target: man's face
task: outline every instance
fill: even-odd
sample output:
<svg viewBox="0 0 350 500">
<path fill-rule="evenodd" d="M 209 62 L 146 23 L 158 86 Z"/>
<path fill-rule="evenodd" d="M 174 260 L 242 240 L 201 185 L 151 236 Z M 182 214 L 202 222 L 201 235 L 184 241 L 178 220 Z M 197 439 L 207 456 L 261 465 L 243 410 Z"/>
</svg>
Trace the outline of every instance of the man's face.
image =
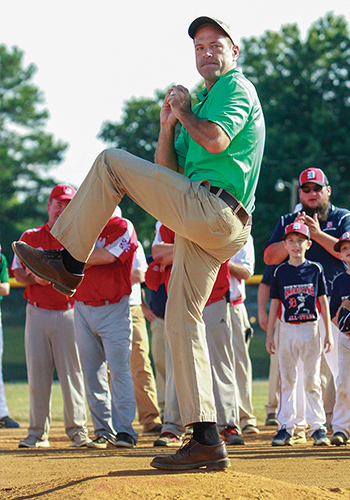
<svg viewBox="0 0 350 500">
<path fill-rule="evenodd" d="M 223 33 L 221 29 L 213 25 L 208 24 L 201 27 L 197 30 L 194 38 L 194 42 L 196 61 L 196 66 L 198 71 L 205 81 L 208 91 L 220 77 L 235 67 L 239 51 L 238 47 L 233 45 L 229 38 Z"/>
<path fill-rule="evenodd" d="M 329 205 L 329 201 L 331 193 L 331 186 L 321 186 L 311 182 L 303 184 L 302 188 L 299 189 L 299 197 L 305 211 L 311 215 L 316 212 L 327 210 Z"/>
<path fill-rule="evenodd" d="M 52 227 L 56 221 L 68 204 L 70 200 L 58 200 L 54 198 L 50 198 L 47 203 L 48 217 L 48 223 L 50 228 L 53 228 Z"/>
</svg>

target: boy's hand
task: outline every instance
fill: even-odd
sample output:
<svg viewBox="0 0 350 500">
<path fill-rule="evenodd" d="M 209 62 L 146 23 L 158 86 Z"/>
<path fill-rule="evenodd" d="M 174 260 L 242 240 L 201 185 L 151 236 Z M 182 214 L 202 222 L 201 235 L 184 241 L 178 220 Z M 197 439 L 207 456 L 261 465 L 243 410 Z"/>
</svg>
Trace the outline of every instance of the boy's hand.
<svg viewBox="0 0 350 500">
<path fill-rule="evenodd" d="M 333 349 L 334 345 L 333 335 L 331 334 L 325 336 L 324 347 L 325 353 L 326 353 L 330 352 Z"/>
<path fill-rule="evenodd" d="M 273 338 L 273 335 L 271 335 L 267 334 L 266 341 L 266 349 L 269 354 L 275 354 L 275 346 Z"/>
</svg>

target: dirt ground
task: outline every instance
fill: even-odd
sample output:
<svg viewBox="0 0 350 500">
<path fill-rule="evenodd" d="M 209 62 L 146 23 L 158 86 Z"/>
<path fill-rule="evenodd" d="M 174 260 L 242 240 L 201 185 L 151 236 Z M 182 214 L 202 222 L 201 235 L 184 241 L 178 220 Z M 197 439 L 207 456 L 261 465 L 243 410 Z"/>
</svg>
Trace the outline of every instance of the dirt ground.
<svg viewBox="0 0 350 500">
<path fill-rule="evenodd" d="M 207 472 L 203 470 L 187 472 L 166 472 L 153 469 L 149 464 L 155 455 L 173 453 L 175 448 L 153 448 L 153 437 L 140 435 L 138 446 L 133 449 L 123 449 L 109 448 L 105 450 L 81 449 L 70 448 L 61 423 L 53 423 L 50 432 L 50 449 L 18 449 L 18 441 L 26 436 L 26 427 L 23 423 L 19 429 L 0 429 L 0 500 L 44 499 L 57 500 L 153 499 L 157 500 L 240 499 L 268 499 L 307 500 L 350 499 L 350 480 L 349 467 L 350 447 L 314 447 L 310 438 L 306 444 L 277 448 L 270 445 L 275 430 L 260 425 L 261 434 L 245 438 L 246 444 L 242 446 L 229 446 L 231 465 L 226 471 Z"/>
</svg>

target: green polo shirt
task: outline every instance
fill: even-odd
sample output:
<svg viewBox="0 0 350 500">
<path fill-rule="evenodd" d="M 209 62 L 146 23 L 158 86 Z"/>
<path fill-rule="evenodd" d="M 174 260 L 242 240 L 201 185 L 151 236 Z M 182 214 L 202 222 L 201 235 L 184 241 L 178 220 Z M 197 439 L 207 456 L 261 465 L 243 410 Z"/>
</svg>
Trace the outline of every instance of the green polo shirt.
<svg viewBox="0 0 350 500">
<path fill-rule="evenodd" d="M 175 149 L 179 165 L 183 167 L 185 175 L 193 181 L 207 180 L 214 186 L 225 189 L 235 196 L 244 206 L 249 213 L 254 212 L 255 192 L 258 180 L 263 153 L 265 138 L 265 127 L 263 113 L 255 88 L 251 82 L 244 77 L 240 69 L 235 68 L 219 78 L 209 92 L 204 89 L 198 94 L 199 104 L 193 107 L 193 112 L 199 117 L 216 123 L 226 132 L 231 142 L 225 151 L 215 154 L 210 153 L 193 140 L 183 126 L 175 145 Z"/>
<path fill-rule="evenodd" d="M 4 254 L 1 254 L 0 267 L 0 283 L 4 283 L 4 282 L 8 283 L 9 281 L 9 275 L 7 261 L 6 256 L 5 258 Z M 0 302 L 3 298 L 3 296 L 0 296 Z"/>
</svg>

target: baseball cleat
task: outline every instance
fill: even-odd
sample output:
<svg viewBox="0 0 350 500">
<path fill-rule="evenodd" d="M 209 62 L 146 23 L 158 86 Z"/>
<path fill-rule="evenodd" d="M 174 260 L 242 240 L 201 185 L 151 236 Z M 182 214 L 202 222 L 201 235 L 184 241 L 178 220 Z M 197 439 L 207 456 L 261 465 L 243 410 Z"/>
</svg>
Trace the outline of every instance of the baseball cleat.
<svg viewBox="0 0 350 500">
<path fill-rule="evenodd" d="M 317 446 L 325 446 L 330 444 L 329 440 L 326 435 L 326 433 L 322 428 L 318 429 L 312 434 L 312 437 L 314 441 L 314 445 Z"/>
<path fill-rule="evenodd" d="M 272 441 L 272 446 L 279 446 L 292 445 L 292 436 L 284 429 L 280 429 L 274 437 Z"/>
<path fill-rule="evenodd" d="M 340 432 L 335 432 L 331 438 L 331 444 L 337 446 L 346 445 L 347 443 L 347 439 L 344 433 Z"/>
<path fill-rule="evenodd" d="M 52 282 L 54 288 L 59 292 L 66 296 L 72 296 L 83 279 L 84 275 L 70 273 L 65 268 L 62 261 L 62 253 L 58 250 L 42 250 L 34 248 L 21 241 L 12 242 L 12 248 L 14 252 L 24 265 L 32 272 L 39 277 L 48 281 Z"/>
<path fill-rule="evenodd" d="M 33 435 L 28 435 L 26 438 L 20 441 L 18 447 L 21 448 L 46 448 L 50 447 L 50 442 L 46 439 L 40 439 Z"/>
</svg>

